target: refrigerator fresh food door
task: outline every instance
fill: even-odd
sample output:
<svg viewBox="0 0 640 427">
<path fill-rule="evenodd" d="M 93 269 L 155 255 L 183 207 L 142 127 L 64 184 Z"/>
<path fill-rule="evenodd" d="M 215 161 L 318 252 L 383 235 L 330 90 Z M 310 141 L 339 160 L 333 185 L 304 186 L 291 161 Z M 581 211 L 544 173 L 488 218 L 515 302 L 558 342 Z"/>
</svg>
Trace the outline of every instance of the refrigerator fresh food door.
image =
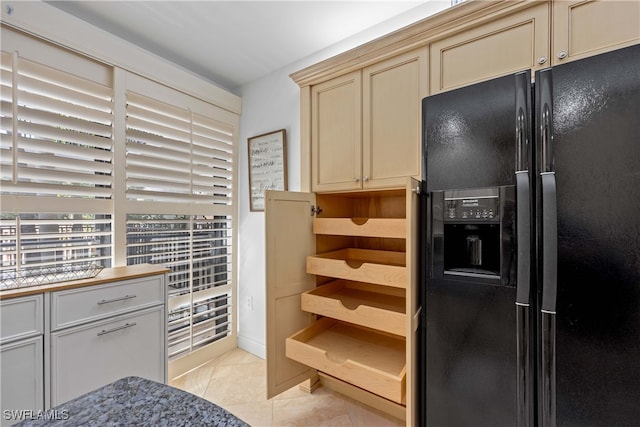
<svg viewBox="0 0 640 427">
<path fill-rule="evenodd" d="M 640 44 L 556 67 L 536 75 L 537 93 L 548 87 L 552 100 L 537 99 L 538 195 L 542 210 L 539 234 L 539 275 L 542 285 L 540 323 L 542 347 L 539 355 L 541 366 L 540 423 L 544 426 L 636 426 L 640 417 L 640 252 Z M 552 132 L 545 135 L 544 126 Z"/>
</svg>

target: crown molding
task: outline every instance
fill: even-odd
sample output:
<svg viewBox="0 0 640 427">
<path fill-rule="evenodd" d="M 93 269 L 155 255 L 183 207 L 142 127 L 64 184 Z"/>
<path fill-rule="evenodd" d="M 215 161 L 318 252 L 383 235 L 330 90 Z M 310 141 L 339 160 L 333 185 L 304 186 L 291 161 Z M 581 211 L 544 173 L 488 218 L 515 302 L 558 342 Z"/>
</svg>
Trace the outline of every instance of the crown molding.
<svg viewBox="0 0 640 427">
<path fill-rule="evenodd" d="M 475 0 L 462 3 L 362 45 L 293 73 L 289 76 L 301 87 L 315 84 L 349 72 L 357 70 L 372 64 L 428 44 L 437 40 L 511 13 L 531 7 L 541 3 L 549 3 L 549 0 Z"/>
</svg>

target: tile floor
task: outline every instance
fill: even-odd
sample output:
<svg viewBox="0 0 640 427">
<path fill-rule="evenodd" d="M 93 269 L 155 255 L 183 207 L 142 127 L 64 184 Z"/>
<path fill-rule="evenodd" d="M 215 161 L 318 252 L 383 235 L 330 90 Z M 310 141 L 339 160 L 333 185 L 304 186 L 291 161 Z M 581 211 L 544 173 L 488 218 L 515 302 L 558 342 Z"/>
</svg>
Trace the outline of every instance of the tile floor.
<svg viewBox="0 0 640 427">
<path fill-rule="evenodd" d="M 266 364 L 264 360 L 240 349 L 236 349 L 222 355 L 206 364 L 171 381 L 170 384 L 209 400 L 226 409 L 254 427 L 287 427 L 291 426 L 312 427 L 320 426 L 369 427 L 392 427 L 403 426 L 404 422 L 365 406 L 353 400 L 322 387 L 318 388 L 313 394 L 308 394 L 295 387 L 272 399 L 266 399 Z"/>
</svg>

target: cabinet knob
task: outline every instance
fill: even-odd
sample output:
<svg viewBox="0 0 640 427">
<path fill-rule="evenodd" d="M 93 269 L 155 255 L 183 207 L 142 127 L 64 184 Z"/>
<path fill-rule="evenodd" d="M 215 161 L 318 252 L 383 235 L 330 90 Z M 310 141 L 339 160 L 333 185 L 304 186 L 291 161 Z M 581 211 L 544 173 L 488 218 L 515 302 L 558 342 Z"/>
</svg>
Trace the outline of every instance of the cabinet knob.
<svg viewBox="0 0 640 427">
<path fill-rule="evenodd" d="M 360 181 L 360 178 L 359 177 L 355 177 L 354 180 L 356 183 Z"/>
<path fill-rule="evenodd" d="M 543 56 L 539 58 L 538 61 L 537 61 L 539 65 L 545 64 L 547 62 L 547 58 Z"/>
<path fill-rule="evenodd" d="M 364 182 L 368 182 L 369 180 L 368 176 L 365 176 L 363 179 Z"/>
<path fill-rule="evenodd" d="M 558 59 L 562 59 L 566 58 L 568 54 L 567 53 L 566 51 L 559 51 L 557 55 Z"/>
</svg>

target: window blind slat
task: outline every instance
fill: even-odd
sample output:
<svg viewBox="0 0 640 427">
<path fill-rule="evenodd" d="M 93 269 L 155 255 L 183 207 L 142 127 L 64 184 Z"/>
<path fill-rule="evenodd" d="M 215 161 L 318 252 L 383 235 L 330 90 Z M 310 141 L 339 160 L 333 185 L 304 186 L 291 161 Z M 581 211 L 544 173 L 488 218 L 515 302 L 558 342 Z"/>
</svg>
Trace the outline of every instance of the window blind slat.
<svg viewBox="0 0 640 427">
<path fill-rule="evenodd" d="M 40 196 L 60 196 L 61 190 L 60 185 L 43 182 L 19 182 L 15 184 L 8 182 L 3 182 L 1 188 L 1 193 L 14 194 L 30 194 Z M 103 199 L 111 197 L 111 188 L 74 185 L 66 185 L 64 188 L 64 196 L 99 198 Z M 4 177 L 4 170 L 2 174 Z"/>
<path fill-rule="evenodd" d="M 164 127 L 172 128 L 181 131 L 188 132 L 190 128 L 189 116 L 183 112 L 182 116 L 177 117 L 173 115 L 160 113 L 131 104 L 127 106 L 127 110 L 129 117 L 133 118 L 140 122 L 151 123 Z"/>
<path fill-rule="evenodd" d="M 18 166 L 18 173 L 21 179 L 29 179 L 44 183 L 61 182 L 69 182 L 73 184 L 89 184 L 107 186 L 111 185 L 112 180 L 110 175 L 102 175 L 85 173 L 70 171 L 57 170 L 47 169 L 33 168 L 22 166 Z M 58 191 L 60 191 L 60 187 L 58 187 Z"/>
<path fill-rule="evenodd" d="M 21 120 L 51 127 L 72 130 L 76 132 L 81 132 L 109 138 L 112 136 L 112 131 L 111 124 L 104 124 L 75 117 L 64 116 L 60 114 L 41 110 L 36 110 L 29 108 L 19 107 L 18 114 Z"/>
<path fill-rule="evenodd" d="M 102 162 L 110 162 L 113 156 L 112 152 L 106 150 L 72 144 L 58 143 L 50 141 L 30 138 L 19 138 L 19 146 L 26 151 L 33 152 L 42 152 L 54 154 L 61 156 L 67 156 L 71 158 L 76 158 L 88 160 L 95 160 L 98 165 Z"/>
<path fill-rule="evenodd" d="M 134 154 L 145 155 L 149 157 L 153 157 L 177 160 L 181 160 L 188 163 L 190 155 L 188 145 L 177 141 L 176 144 L 171 144 L 172 141 L 166 140 L 167 144 L 159 145 L 144 144 L 131 141 L 127 141 L 126 146 L 128 155 Z"/>
<path fill-rule="evenodd" d="M 139 131 L 140 132 L 154 135 L 158 135 L 178 141 L 186 142 L 190 142 L 190 136 L 189 129 L 177 129 L 146 121 L 130 116 L 128 116 L 126 122 L 127 128 Z"/>
<path fill-rule="evenodd" d="M 189 115 L 188 111 L 180 107 L 168 104 L 165 102 L 131 91 L 127 91 L 126 96 L 128 106 L 139 107 L 139 108 L 151 111 L 159 112 L 167 116 L 180 117 L 184 118 L 185 123 L 189 121 Z"/>
<path fill-rule="evenodd" d="M 23 144 L 27 148 L 32 140 L 36 138 L 41 140 L 46 139 L 50 140 L 51 144 L 70 143 L 80 144 L 91 147 L 100 148 L 104 150 L 111 150 L 112 139 L 82 133 L 71 130 L 67 130 L 40 125 L 32 123 L 18 122 L 18 132 L 22 135 L 29 135 L 29 137 L 20 137 L 19 147 L 22 148 Z"/>
<path fill-rule="evenodd" d="M 129 173 L 128 171 L 127 183 L 132 183 L 129 185 L 136 185 L 140 186 L 145 185 L 157 185 L 160 187 L 167 186 L 167 189 L 172 188 L 183 188 L 188 191 L 190 183 L 189 175 L 179 171 L 171 172 L 165 170 L 163 175 L 158 169 L 141 167 L 131 167 Z"/>
<path fill-rule="evenodd" d="M 33 82 L 41 81 L 50 83 L 60 87 L 65 88 L 73 92 L 80 94 L 80 98 L 85 94 L 89 94 L 94 98 L 99 98 L 105 100 L 111 100 L 113 91 L 111 87 L 73 75 L 68 72 L 60 70 L 41 64 L 37 63 L 21 57 L 18 62 L 19 74 L 29 78 Z"/>
<path fill-rule="evenodd" d="M 73 176 L 78 176 L 102 174 L 106 174 L 110 175 L 111 171 L 111 165 L 107 163 L 102 163 L 94 162 L 92 158 L 89 161 L 82 159 L 66 157 L 61 157 L 47 153 L 33 153 L 19 152 L 17 156 L 20 164 L 19 168 L 44 169 L 48 168 L 48 172 L 53 170 L 50 168 L 56 168 L 57 171 L 66 170 L 74 172 Z M 25 175 L 23 178 L 27 178 Z"/>
<path fill-rule="evenodd" d="M 86 106 L 70 102 L 66 99 L 52 98 L 37 94 L 26 92 L 19 86 L 18 99 L 19 105 L 28 107 L 34 109 L 38 109 L 62 115 L 65 115 L 108 125 L 112 124 L 112 115 L 111 111 L 100 111 L 96 109 L 91 109 Z"/>
</svg>

